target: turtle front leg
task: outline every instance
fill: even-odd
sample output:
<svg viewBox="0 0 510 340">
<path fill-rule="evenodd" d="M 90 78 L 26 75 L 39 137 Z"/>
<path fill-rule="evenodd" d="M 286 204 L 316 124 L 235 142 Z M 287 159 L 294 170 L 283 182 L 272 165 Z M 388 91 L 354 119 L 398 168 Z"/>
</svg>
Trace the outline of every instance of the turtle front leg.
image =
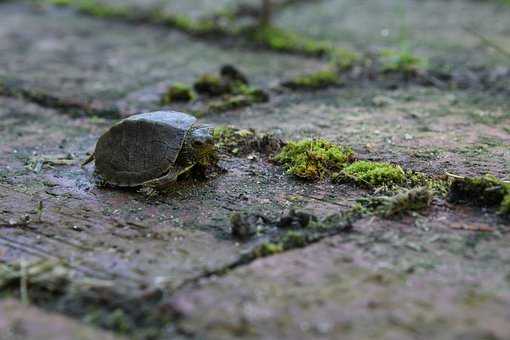
<svg viewBox="0 0 510 340">
<path fill-rule="evenodd" d="M 164 189 L 176 181 L 178 177 L 182 174 L 187 172 L 193 168 L 194 164 L 183 168 L 170 170 L 167 174 L 161 177 L 143 183 L 140 192 L 144 193 L 149 196 L 154 196 L 159 191 Z"/>
<path fill-rule="evenodd" d="M 88 164 L 95 160 L 95 152 L 91 154 L 85 161 L 81 163 L 82 168 L 83 167 Z"/>
</svg>

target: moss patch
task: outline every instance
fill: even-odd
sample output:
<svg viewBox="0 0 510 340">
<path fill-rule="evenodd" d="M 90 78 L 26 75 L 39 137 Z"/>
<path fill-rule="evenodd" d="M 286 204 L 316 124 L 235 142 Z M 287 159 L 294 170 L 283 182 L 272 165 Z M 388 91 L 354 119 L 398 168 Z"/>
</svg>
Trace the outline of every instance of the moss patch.
<svg viewBox="0 0 510 340">
<path fill-rule="evenodd" d="M 369 199 L 369 204 L 365 205 L 366 208 L 378 215 L 386 218 L 403 215 L 412 212 L 422 211 L 430 206 L 433 197 L 433 193 L 428 187 L 418 187 L 416 188 L 403 190 L 392 196 L 386 197 L 377 197 Z"/>
<path fill-rule="evenodd" d="M 58 6 L 67 6 L 75 9 L 80 13 L 101 18 L 118 19 L 133 22 L 144 22 L 162 25 L 180 30 L 189 34 L 199 36 L 220 34 L 225 35 L 229 33 L 226 31 L 213 20 L 208 18 L 196 20 L 184 15 L 169 14 L 158 9 L 146 10 L 129 5 L 112 5 L 96 0 L 47 0 L 47 3 Z"/>
<path fill-rule="evenodd" d="M 195 91 L 200 94 L 211 97 L 221 97 L 208 104 L 208 111 L 219 112 L 223 112 L 249 106 L 255 104 L 269 101 L 269 95 L 261 89 L 250 86 L 246 76 L 232 65 L 223 65 L 219 75 L 204 74 L 195 82 L 194 87 Z"/>
<path fill-rule="evenodd" d="M 170 86 L 167 90 L 163 96 L 161 100 L 162 105 L 167 105 L 176 102 L 188 102 L 193 100 L 196 98 L 196 94 L 190 86 L 181 83 L 177 83 Z"/>
<path fill-rule="evenodd" d="M 416 56 L 409 51 L 404 50 L 400 51 L 396 50 L 383 50 L 380 54 L 380 60 L 383 73 L 384 72 L 398 72 L 406 74 L 414 74 L 418 72 L 426 69 L 427 65 L 427 61 L 423 59 Z"/>
<path fill-rule="evenodd" d="M 494 176 L 489 174 L 484 176 L 471 178 L 467 177 L 455 177 L 451 184 L 448 195 L 448 200 L 453 203 L 467 203 L 479 206 L 488 207 L 492 207 L 499 206 L 500 212 L 504 214 L 510 213 L 510 183 L 503 182 Z"/>
<path fill-rule="evenodd" d="M 284 166 L 288 173 L 304 179 L 315 180 L 324 178 L 342 170 L 345 165 L 353 161 L 355 156 L 353 151 L 349 148 L 337 145 L 323 139 L 314 139 L 312 140 L 305 140 L 294 142 L 289 142 L 275 158 L 275 160 Z"/>
<path fill-rule="evenodd" d="M 209 110 L 215 112 L 223 112 L 237 109 L 250 106 L 256 103 L 261 103 L 269 101 L 269 95 L 261 89 L 257 89 L 243 84 L 236 84 L 238 86 L 232 87 L 228 90 L 228 94 L 219 100 L 213 102 L 209 104 Z"/>
<path fill-rule="evenodd" d="M 507 194 L 502 201 L 500 206 L 499 213 L 503 214 L 510 215 L 510 194 Z"/>
<path fill-rule="evenodd" d="M 341 71 L 347 70 L 351 68 L 361 60 L 360 56 L 358 53 L 345 49 L 336 47 L 330 51 L 330 60 L 333 65 Z"/>
<path fill-rule="evenodd" d="M 351 180 L 358 184 L 365 185 L 372 187 L 389 186 L 400 185 L 404 183 L 406 179 L 406 175 L 404 171 L 400 166 L 381 162 L 361 161 L 357 161 L 346 167 L 343 170 L 335 179 L 338 180 Z"/>
<path fill-rule="evenodd" d="M 170 14 L 158 9 L 144 10 L 128 5 L 112 5 L 96 0 L 44 0 L 49 4 L 59 6 L 67 6 L 75 9 L 80 13 L 102 18 L 119 19 L 132 22 L 141 22 L 174 28 L 195 36 L 245 38 L 258 45 L 271 50 L 314 56 L 323 56 L 327 55 L 334 56 L 342 67 L 352 65 L 352 61 L 357 59 L 357 55 L 340 48 L 335 48 L 332 43 L 325 41 L 317 41 L 286 30 L 269 25 L 259 25 L 240 28 L 236 28 L 232 23 L 236 18 L 228 11 L 216 14 L 216 19 L 209 17 L 196 19 L 180 14 Z M 230 25 L 225 25 L 218 17 L 224 18 Z"/>
<path fill-rule="evenodd" d="M 324 70 L 313 73 L 299 76 L 291 80 L 284 82 L 282 86 L 292 89 L 319 89 L 327 87 L 341 84 L 340 78 L 336 71 L 329 70 Z"/>
<path fill-rule="evenodd" d="M 259 44 L 276 51 L 293 52 L 314 56 L 322 56 L 330 52 L 332 48 L 331 44 L 327 42 L 313 40 L 305 38 L 297 34 L 272 26 L 255 26 L 244 30 L 244 34 L 249 38 Z"/>
<path fill-rule="evenodd" d="M 70 6 L 74 8 L 79 12 L 85 14 L 97 17 L 106 18 L 120 18 L 125 19 L 130 18 L 139 17 L 141 13 L 133 10 L 131 7 L 125 6 L 111 5 L 94 0 L 50 0 L 49 3 L 54 5 L 63 7 L 66 6 Z"/>
<path fill-rule="evenodd" d="M 209 74 L 203 74 L 194 84 L 193 86 L 196 92 L 201 95 L 218 96 L 225 94 L 229 92 L 229 87 L 222 82 L 221 78 L 215 75 Z"/>
<path fill-rule="evenodd" d="M 257 133 L 253 130 L 239 129 L 229 126 L 218 126 L 213 131 L 213 137 L 216 146 L 221 152 L 237 156 L 247 155 L 256 152 L 265 155 L 271 155 L 279 151 L 284 145 L 283 141 L 277 137 L 271 134 L 261 134 Z"/>
<path fill-rule="evenodd" d="M 263 257 L 265 257 L 273 255 L 280 253 L 284 251 L 284 246 L 280 243 L 271 242 L 267 242 L 265 243 L 264 243 L 253 252 L 253 256 L 256 258 Z"/>
</svg>

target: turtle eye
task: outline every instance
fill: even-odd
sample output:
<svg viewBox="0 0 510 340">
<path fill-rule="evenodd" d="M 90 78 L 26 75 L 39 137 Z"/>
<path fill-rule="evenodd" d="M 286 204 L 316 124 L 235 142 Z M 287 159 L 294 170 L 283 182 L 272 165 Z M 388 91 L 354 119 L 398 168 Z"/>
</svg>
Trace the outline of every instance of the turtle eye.
<svg viewBox="0 0 510 340">
<path fill-rule="evenodd" d="M 203 142 L 198 140 L 194 140 L 192 143 L 193 146 L 195 147 L 199 147 L 203 145 Z"/>
</svg>

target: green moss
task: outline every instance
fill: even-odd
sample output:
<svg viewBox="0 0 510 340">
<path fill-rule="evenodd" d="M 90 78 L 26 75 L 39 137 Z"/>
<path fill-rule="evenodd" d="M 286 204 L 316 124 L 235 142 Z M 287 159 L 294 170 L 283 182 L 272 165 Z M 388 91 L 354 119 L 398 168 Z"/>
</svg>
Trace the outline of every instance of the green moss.
<svg viewBox="0 0 510 340">
<path fill-rule="evenodd" d="M 344 166 L 354 160 L 354 153 L 351 149 L 337 145 L 323 139 L 315 139 L 313 140 L 304 140 L 296 142 L 289 142 L 275 158 L 275 160 L 284 166 L 288 173 L 306 179 L 314 180 L 321 179 L 334 173 L 342 170 Z"/>
<path fill-rule="evenodd" d="M 58 6 L 69 6 L 71 4 L 72 0 L 52 0 L 49 2 L 53 5 Z"/>
<path fill-rule="evenodd" d="M 343 170 L 337 179 L 349 179 L 359 184 L 366 185 L 373 187 L 390 186 L 403 184 L 406 178 L 404 170 L 400 166 L 386 163 L 366 161 L 357 161 L 346 167 Z"/>
<path fill-rule="evenodd" d="M 318 220 L 316 216 L 307 212 L 303 211 L 297 211 L 294 209 L 290 209 L 289 213 L 281 217 L 277 224 L 277 228 L 282 228 L 301 229 L 306 228 L 312 223 Z"/>
<path fill-rule="evenodd" d="M 409 170 L 410 171 L 405 171 L 405 182 L 403 186 L 408 187 L 406 188 L 425 187 L 429 189 L 433 194 L 441 197 L 445 197 L 448 193 L 449 187 L 449 182 L 447 178 L 443 177 L 431 177 L 423 173 Z"/>
<path fill-rule="evenodd" d="M 245 107 L 250 106 L 252 102 L 250 101 L 249 97 L 242 95 L 238 95 L 236 96 L 229 96 L 221 100 L 215 101 L 209 104 L 208 110 L 214 112 L 223 112 L 237 109 Z"/>
<path fill-rule="evenodd" d="M 330 86 L 339 85 L 341 82 L 339 76 L 335 71 L 329 70 L 324 70 L 313 73 L 299 76 L 293 79 L 282 84 L 285 87 L 293 89 L 317 89 L 324 88 Z"/>
<path fill-rule="evenodd" d="M 202 94 L 213 96 L 219 96 L 225 94 L 229 92 L 228 86 L 225 86 L 219 77 L 214 75 L 208 74 L 204 74 L 194 83 L 193 87 L 197 93 Z"/>
<path fill-rule="evenodd" d="M 380 55 L 381 59 L 380 60 L 382 64 L 382 70 L 385 72 L 400 72 L 406 74 L 412 74 L 424 70 L 427 66 L 427 61 L 423 59 L 416 56 L 410 52 L 405 50 L 398 51 L 394 50 L 383 50 Z"/>
<path fill-rule="evenodd" d="M 353 67 L 356 63 L 360 61 L 360 56 L 358 53 L 348 50 L 341 48 L 334 48 L 330 53 L 331 63 L 337 67 L 340 71 L 344 71 L 349 69 Z"/>
<path fill-rule="evenodd" d="M 506 195 L 503 199 L 500 205 L 499 213 L 507 215 L 510 215 L 510 192 L 506 194 Z"/>
<path fill-rule="evenodd" d="M 269 96 L 266 92 L 261 89 L 255 88 L 245 84 L 237 82 L 231 85 L 231 93 L 242 95 L 248 98 L 251 102 L 256 103 L 260 103 L 269 101 Z"/>
<path fill-rule="evenodd" d="M 193 35 L 211 35 L 221 33 L 227 34 L 213 19 L 205 19 L 195 20 L 182 14 L 176 15 L 166 13 L 160 9 L 146 10 L 131 6 L 123 5 L 112 5 L 96 0 L 47 0 L 47 3 L 58 6 L 68 6 L 74 8 L 80 13 L 102 18 L 120 19 L 130 21 L 140 21 L 162 25 L 180 30 Z"/>
<path fill-rule="evenodd" d="M 167 105 L 176 102 L 188 102 L 194 100 L 196 97 L 196 95 L 191 87 L 180 83 L 175 84 L 171 85 L 163 96 L 161 101 L 162 105 Z"/>
<path fill-rule="evenodd" d="M 306 246 L 308 244 L 306 236 L 306 234 L 302 232 L 296 231 L 289 231 L 283 236 L 282 241 L 284 249 L 288 249 L 299 248 Z"/>
<path fill-rule="evenodd" d="M 381 204 L 377 209 L 376 213 L 384 217 L 388 217 L 405 214 L 405 213 L 421 211 L 429 207 L 434 193 L 426 187 L 419 187 L 400 192 L 393 196 L 389 197 L 378 198 Z"/>
<path fill-rule="evenodd" d="M 213 36 L 219 34 L 228 34 L 224 29 L 217 24 L 214 20 L 206 18 L 197 20 L 191 18 L 183 15 L 171 15 L 167 14 L 160 17 L 161 20 L 166 26 L 178 29 L 192 35 L 201 36 Z"/>
<path fill-rule="evenodd" d="M 487 207 L 500 206 L 500 212 L 507 214 L 510 210 L 509 201 L 510 203 L 510 183 L 503 182 L 494 176 L 489 174 L 479 177 L 458 177 L 454 178 L 450 186 L 448 197 L 448 201 L 455 203 L 469 203 L 474 205 Z"/>
<path fill-rule="evenodd" d="M 49 3 L 54 5 L 61 6 L 70 6 L 74 8 L 79 12 L 85 14 L 97 17 L 108 18 L 120 18 L 124 19 L 133 18 L 139 18 L 141 14 L 140 12 L 137 12 L 127 6 L 111 5 L 95 0 L 50 0 Z"/>
<path fill-rule="evenodd" d="M 114 311 L 110 312 L 99 309 L 91 311 L 84 315 L 83 320 L 86 323 L 92 325 L 106 328 L 119 333 L 126 334 L 131 331 L 132 331 L 135 326 L 132 324 L 132 320 L 125 314 L 123 310 L 119 309 L 115 309 Z"/>
<path fill-rule="evenodd" d="M 223 11 L 213 16 L 196 20 L 188 16 L 180 14 L 170 14 L 158 8 L 149 10 L 145 10 L 129 5 L 113 5 L 97 0 L 42 0 L 43 3 L 59 6 L 67 6 L 75 9 L 81 13 L 102 18 L 119 19 L 132 22 L 141 22 L 174 28 L 186 33 L 196 36 L 205 36 L 213 38 L 222 37 L 247 38 L 259 45 L 272 50 L 315 56 L 322 56 L 329 55 L 338 62 L 338 66 L 343 69 L 351 67 L 354 61 L 358 59 L 357 54 L 335 47 L 329 42 L 305 38 L 298 34 L 268 25 L 262 25 L 252 26 L 240 29 L 232 28 L 236 25 L 226 25 L 221 23 L 225 21 L 231 23 L 235 20 L 232 11 Z M 225 20 L 216 20 L 220 18 Z"/>
<path fill-rule="evenodd" d="M 256 103 L 268 102 L 269 98 L 268 94 L 262 90 L 251 87 L 247 85 L 235 82 L 237 83 L 231 84 L 226 84 L 227 88 L 227 92 L 231 94 L 225 96 L 220 100 L 210 103 L 209 110 L 215 112 L 223 112 L 250 106 Z"/>
<path fill-rule="evenodd" d="M 305 38 L 297 34 L 278 28 L 271 26 L 257 26 L 259 27 L 250 28 L 244 31 L 246 35 L 257 43 L 276 51 L 295 52 L 308 55 L 319 56 L 325 55 L 331 51 L 332 47 L 330 43 Z"/>
<path fill-rule="evenodd" d="M 213 138 L 217 149 L 225 153 L 226 153 L 238 156 L 250 154 L 257 152 L 266 155 L 271 155 L 279 151 L 283 144 L 282 140 L 271 134 L 258 134 L 253 130 L 239 129 L 229 126 L 218 126 L 213 131 Z"/>
<path fill-rule="evenodd" d="M 229 126 L 220 126 L 213 129 L 213 138 L 217 147 L 222 150 L 227 151 L 231 151 L 228 153 L 238 154 L 241 150 L 244 144 L 249 140 L 255 137 L 255 132 L 251 130 L 242 130 Z"/>
<path fill-rule="evenodd" d="M 281 243 L 267 242 L 265 243 L 264 243 L 255 250 L 253 254 L 256 258 L 269 256 L 280 253 L 284 251 L 284 247 Z"/>
</svg>

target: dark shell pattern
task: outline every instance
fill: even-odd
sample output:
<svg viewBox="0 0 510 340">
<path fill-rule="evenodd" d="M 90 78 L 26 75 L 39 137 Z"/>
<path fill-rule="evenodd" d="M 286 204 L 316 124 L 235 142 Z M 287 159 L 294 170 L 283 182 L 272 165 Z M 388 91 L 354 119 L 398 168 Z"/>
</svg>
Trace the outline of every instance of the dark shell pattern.
<svg viewBox="0 0 510 340">
<path fill-rule="evenodd" d="M 188 114 L 171 111 L 159 111 L 135 115 L 125 119 L 116 124 L 100 137 L 96 145 L 95 154 L 96 172 L 108 183 L 119 186 L 138 186 L 147 181 L 161 177 L 174 166 L 187 136 L 196 119 Z"/>
</svg>

